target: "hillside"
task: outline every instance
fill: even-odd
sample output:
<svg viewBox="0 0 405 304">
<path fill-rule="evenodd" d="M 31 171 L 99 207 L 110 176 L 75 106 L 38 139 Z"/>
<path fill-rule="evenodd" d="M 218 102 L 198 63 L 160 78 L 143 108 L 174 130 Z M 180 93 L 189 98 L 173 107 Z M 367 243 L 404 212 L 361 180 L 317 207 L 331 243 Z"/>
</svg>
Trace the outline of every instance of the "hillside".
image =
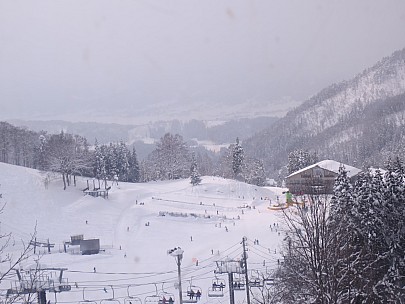
<svg viewBox="0 0 405 304">
<path fill-rule="evenodd" d="M 365 164 L 380 165 L 388 155 L 402 151 L 405 125 L 405 48 L 383 59 L 372 67 L 364 71 L 351 80 L 329 86 L 293 110 L 266 130 L 244 142 L 247 151 L 256 157 L 265 160 L 265 164 L 269 172 L 274 173 L 287 163 L 288 153 L 296 149 L 306 149 L 317 153 L 320 158 L 331 158 L 354 165 L 361 166 Z"/>
<path fill-rule="evenodd" d="M 15 244 L 8 249 L 16 255 L 21 248 L 21 241 L 28 241 L 36 225 L 38 241 L 55 243 L 50 255 L 46 253 L 46 248 L 39 248 L 41 256 L 33 256 L 19 267 L 26 270 L 35 265 L 33 260 L 38 258 L 42 268 L 66 267 L 64 274 L 72 286 L 72 291 L 48 295 L 51 302 L 76 303 L 83 300 L 93 300 L 110 299 L 114 291 L 114 299 L 124 302 L 128 295 L 137 296 L 143 300 L 163 291 L 177 295 L 174 285 L 177 280 L 175 259 L 167 254 L 167 250 L 179 246 L 184 250 L 182 269 L 184 289 L 191 283 L 200 286 L 203 292 L 201 303 L 213 302 L 206 296 L 214 278 L 215 262 L 228 258 L 240 260 L 242 252 L 241 240 L 245 235 L 248 239 L 249 255 L 249 269 L 265 272 L 275 267 L 279 258 L 280 242 L 283 237 L 279 212 L 268 210 L 269 199 L 274 202 L 284 189 L 278 188 L 262 188 L 216 177 L 204 177 L 201 185 L 194 187 L 186 180 L 133 184 L 121 183 L 112 187 L 108 199 L 83 196 L 82 190 L 86 183 L 86 179 L 79 179 L 77 187 L 70 187 L 64 192 L 59 176 L 53 176 L 47 188 L 44 183 L 44 175 L 36 170 L 0 163 L 1 202 L 6 203 L 1 219 L 2 232 L 12 232 Z M 77 248 L 69 247 L 67 253 L 63 253 L 63 242 L 69 240 L 71 235 L 84 234 L 85 239 L 100 238 L 101 246 L 104 251 L 97 255 L 84 256 L 77 254 Z M 0 289 L 3 293 L 15 283 L 16 277 L 12 276 L 3 281 Z M 270 224 L 274 226 L 280 222 L 280 229 L 269 229 Z M 244 292 L 236 294 L 240 301 L 245 296 Z M 220 279 L 226 279 L 226 275 L 218 275 Z M 255 244 L 254 240 L 260 240 L 260 244 Z M 2 264 L 2 272 L 7 265 Z"/>
</svg>

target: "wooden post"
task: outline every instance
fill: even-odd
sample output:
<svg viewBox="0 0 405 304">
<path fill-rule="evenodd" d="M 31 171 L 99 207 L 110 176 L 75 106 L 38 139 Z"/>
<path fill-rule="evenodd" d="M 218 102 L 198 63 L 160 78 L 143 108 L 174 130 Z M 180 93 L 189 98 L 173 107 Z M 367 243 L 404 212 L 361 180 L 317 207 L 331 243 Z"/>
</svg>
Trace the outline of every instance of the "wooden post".
<svg viewBox="0 0 405 304">
<path fill-rule="evenodd" d="M 235 302 L 234 294 L 233 281 L 233 274 L 234 273 L 230 272 L 228 274 L 229 289 L 230 297 L 230 304 L 234 304 Z"/>
<path fill-rule="evenodd" d="M 41 291 L 37 291 L 38 303 L 39 304 L 45 304 L 47 303 L 46 298 L 46 294 L 45 290 L 39 290 Z"/>
<path fill-rule="evenodd" d="M 50 249 L 50 245 L 49 238 L 47 240 L 48 253 L 51 253 Z"/>
</svg>

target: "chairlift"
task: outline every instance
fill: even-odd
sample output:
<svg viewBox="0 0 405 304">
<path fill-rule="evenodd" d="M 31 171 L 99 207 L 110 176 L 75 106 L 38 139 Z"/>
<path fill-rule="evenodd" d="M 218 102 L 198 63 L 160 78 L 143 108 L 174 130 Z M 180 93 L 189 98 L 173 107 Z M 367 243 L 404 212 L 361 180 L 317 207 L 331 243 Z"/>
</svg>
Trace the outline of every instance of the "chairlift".
<svg viewBox="0 0 405 304">
<path fill-rule="evenodd" d="M 266 266 L 266 278 L 264 278 L 264 283 L 266 286 L 270 286 L 275 284 L 275 280 L 274 276 L 275 272 L 273 268 L 268 266 L 267 268 Z"/>
<path fill-rule="evenodd" d="M 79 301 L 78 304 L 97 304 L 97 302 L 92 300 L 82 300 L 84 301 Z"/>
<path fill-rule="evenodd" d="M 146 304 L 159 304 L 160 297 L 159 296 L 155 294 L 156 295 L 147 296 L 145 297 L 144 302 Z"/>
<path fill-rule="evenodd" d="M 160 292 L 159 297 L 159 304 L 173 304 L 175 302 L 175 298 L 174 294 L 167 292 L 164 289 L 164 282 L 162 285 L 162 292 Z"/>
<path fill-rule="evenodd" d="M 85 286 L 83 289 L 83 300 L 78 303 L 79 304 L 97 304 L 97 302 L 92 300 L 86 299 L 85 296 Z"/>
<path fill-rule="evenodd" d="M 119 300 L 117 299 L 115 299 L 114 289 L 113 289 L 112 285 L 110 285 L 112 292 L 112 297 L 106 299 L 102 299 L 100 302 L 100 304 L 121 304 Z"/>
<path fill-rule="evenodd" d="M 159 295 L 158 294 L 157 286 L 155 283 L 155 287 L 156 291 L 154 295 L 146 296 L 144 300 L 144 303 L 147 304 L 159 304 L 161 303 L 160 300 L 161 299 Z"/>
<path fill-rule="evenodd" d="M 159 296 L 158 304 L 173 304 L 175 301 L 174 295 L 170 293 L 164 292 L 165 293 L 161 293 Z"/>
<path fill-rule="evenodd" d="M 202 293 L 202 289 L 199 287 L 195 285 L 192 285 L 192 281 L 190 279 L 190 284 L 187 288 L 187 290 L 183 298 L 183 303 L 196 303 L 200 300 Z"/>
<path fill-rule="evenodd" d="M 211 286 L 208 290 L 208 294 L 207 292 L 208 297 L 223 297 L 224 295 L 223 289 L 219 289 L 215 288 L 215 289 L 212 287 Z"/>
<path fill-rule="evenodd" d="M 100 304 L 120 304 L 120 301 L 118 299 L 110 298 L 108 299 L 104 299 L 100 301 Z"/>
<path fill-rule="evenodd" d="M 124 299 L 124 304 L 142 304 L 142 300 L 138 297 L 128 297 Z"/>
<path fill-rule="evenodd" d="M 249 286 L 252 287 L 263 287 L 263 283 L 261 279 L 260 278 L 260 274 L 258 270 L 251 270 L 251 274 L 249 282 Z"/>
<path fill-rule="evenodd" d="M 208 290 L 208 296 L 211 297 L 223 297 L 224 295 L 224 288 L 226 287 L 225 280 L 217 278 L 215 275 L 215 279 L 212 280 L 212 285 Z"/>
<path fill-rule="evenodd" d="M 224 279 L 220 279 L 216 277 L 214 277 L 216 278 L 212 280 L 212 288 L 215 289 L 224 289 L 226 286 L 225 280 Z"/>
<path fill-rule="evenodd" d="M 275 279 L 271 277 L 267 278 L 264 280 L 264 282 L 266 285 L 267 286 L 271 286 L 275 284 Z"/>
<path fill-rule="evenodd" d="M 236 291 L 245 290 L 245 284 L 243 280 L 243 279 L 240 274 L 236 274 L 236 275 L 233 279 L 233 284 L 232 289 Z"/>
<path fill-rule="evenodd" d="M 130 295 L 130 294 L 129 290 L 131 285 L 129 285 L 127 289 L 127 296 L 124 300 L 124 304 L 142 304 L 142 300 L 138 297 L 137 297 Z"/>
</svg>

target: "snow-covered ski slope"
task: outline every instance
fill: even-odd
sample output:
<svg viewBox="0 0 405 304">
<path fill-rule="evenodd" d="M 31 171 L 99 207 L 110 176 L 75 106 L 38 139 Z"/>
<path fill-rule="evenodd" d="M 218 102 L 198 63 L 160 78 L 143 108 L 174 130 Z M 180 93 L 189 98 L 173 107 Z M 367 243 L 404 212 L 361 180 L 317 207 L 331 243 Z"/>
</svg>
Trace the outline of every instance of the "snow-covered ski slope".
<svg viewBox="0 0 405 304">
<path fill-rule="evenodd" d="M 77 303 L 84 300 L 96 300 L 98 304 L 104 299 L 114 298 L 123 304 L 128 296 L 137 296 L 145 303 L 151 303 L 158 298 L 151 296 L 162 293 L 173 294 L 176 302 L 179 297 L 176 287 L 177 277 L 177 265 L 174 257 L 168 255 L 167 250 L 180 246 L 184 251 L 181 267 L 183 291 L 191 284 L 201 287 L 202 293 L 200 303 L 225 303 L 229 301 L 228 287 L 224 291 L 224 297 L 208 297 L 208 289 L 215 279 L 216 262 L 228 259 L 240 260 L 242 253 L 242 238 L 247 236 L 248 258 L 248 268 L 264 273 L 277 265 L 283 233 L 280 233 L 282 221 L 280 211 L 269 211 L 269 199 L 275 203 L 278 195 L 282 201 L 282 188 L 263 188 L 217 177 L 204 176 L 202 184 L 193 187 L 188 179 L 140 184 L 121 183 L 113 186 L 107 199 L 84 196 L 81 190 L 86 187 L 86 179 L 79 179 L 76 187 L 70 186 L 63 192 L 60 177 L 55 175 L 47 188 L 44 183 L 44 174 L 34 170 L 0 163 L 0 184 L 1 202 L 6 204 L 0 217 L 2 234 L 11 231 L 16 245 L 10 247 L 16 255 L 21 248 L 21 240 L 27 242 L 36 225 L 37 241 L 55 243 L 49 255 L 46 248 L 39 248 L 41 267 L 67 268 L 63 275 L 72 286 L 72 291 L 46 295 L 51 302 L 66 303 Z M 103 251 L 96 255 L 79 255 L 77 247 L 70 246 L 67 253 L 63 253 L 63 243 L 70 240 L 70 236 L 83 234 L 85 239 L 99 238 Z M 35 266 L 36 255 L 22 263 L 19 268 L 26 270 Z M 8 277 L 1 285 L 2 293 L 12 285 L 16 277 Z M 236 293 L 236 300 L 241 303 L 245 297 L 245 291 Z M 224 279 L 227 283 L 227 274 L 217 274 L 217 280 Z"/>
</svg>

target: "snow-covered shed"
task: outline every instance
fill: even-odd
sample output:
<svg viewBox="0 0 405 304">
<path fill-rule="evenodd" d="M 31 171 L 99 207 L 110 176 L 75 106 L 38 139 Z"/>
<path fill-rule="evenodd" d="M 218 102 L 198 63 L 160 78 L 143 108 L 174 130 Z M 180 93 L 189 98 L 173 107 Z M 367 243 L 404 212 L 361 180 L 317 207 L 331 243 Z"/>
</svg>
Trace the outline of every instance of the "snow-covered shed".
<svg viewBox="0 0 405 304">
<path fill-rule="evenodd" d="M 357 176 L 361 171 L 360 169 L 332 160 L 324 160 L 294 172 L 286 177 L 286 185 L 290 192 L 294 194 L 332 194 L 334 183 L 339 171 L 339 167 L 343 166 L 347 172 L 348 176 L 353 183 L 356 180 Z"/>
</svg>

